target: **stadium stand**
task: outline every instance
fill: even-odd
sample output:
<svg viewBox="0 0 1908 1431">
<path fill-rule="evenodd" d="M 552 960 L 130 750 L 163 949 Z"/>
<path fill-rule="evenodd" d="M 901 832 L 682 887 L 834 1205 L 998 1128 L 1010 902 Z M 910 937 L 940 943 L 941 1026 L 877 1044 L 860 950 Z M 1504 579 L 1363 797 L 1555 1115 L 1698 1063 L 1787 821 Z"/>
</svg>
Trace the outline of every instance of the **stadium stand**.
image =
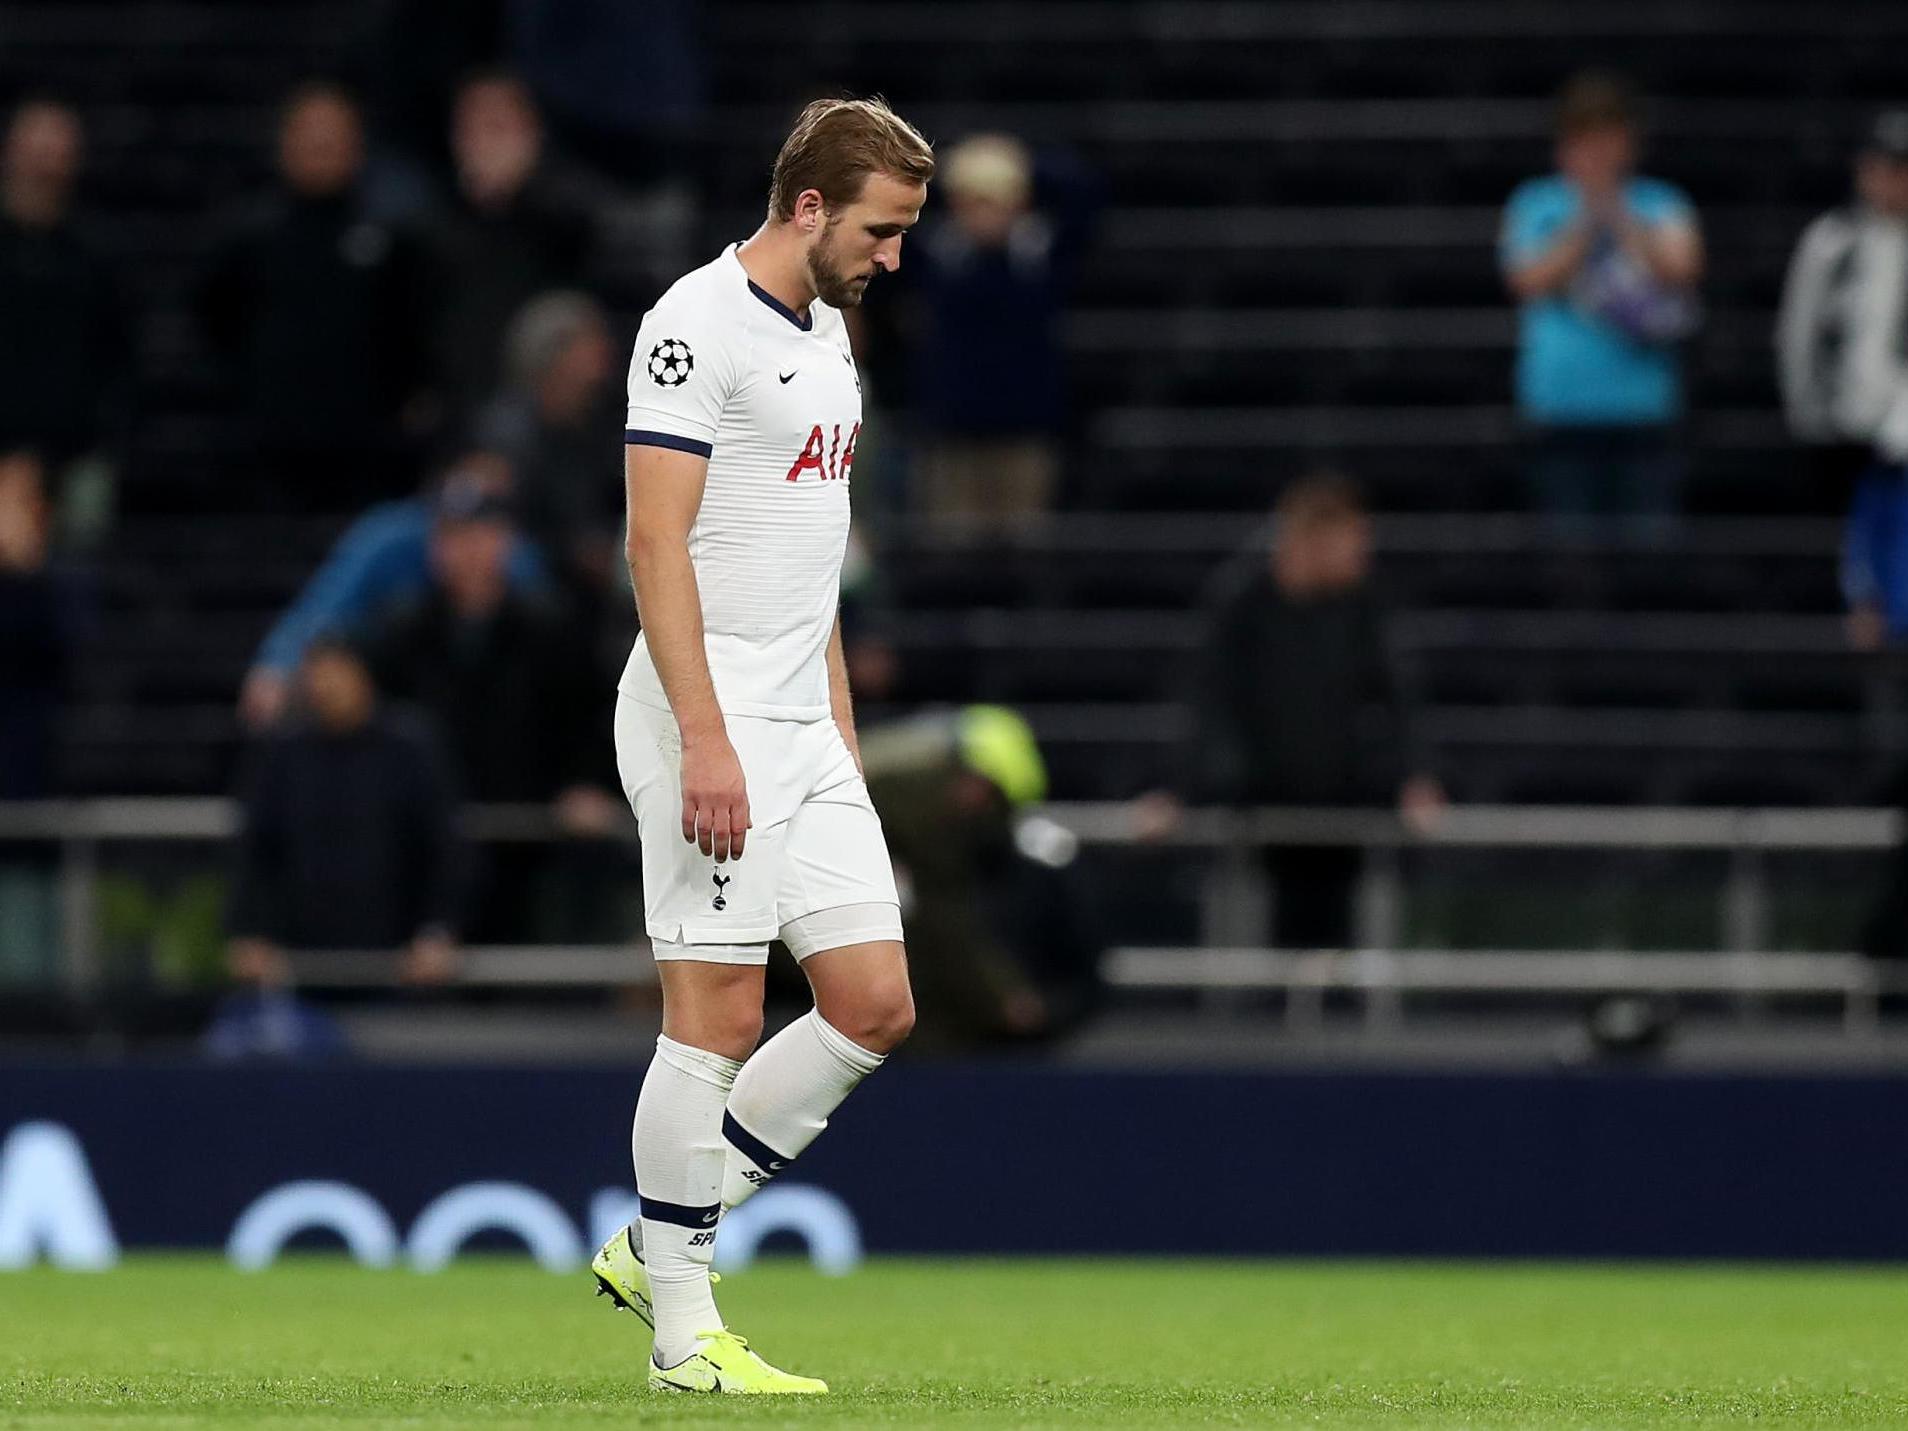
<svg viewBox="0 0 1908 1431">
<path fill-rule="evenodd" d="M 1898 81 L 1885 46 L 1847 38 L 1903 34 L 1908 18 L 1883 4 L 1518 6 L 1506 4 L 945 4 L 906 11 L 844 0 L 811 6 L 796 30 L 776 4 L 712 3 L 704 16 L 712 92 L 701 248 L 753 226 L 763 141 L 797 99 L 794 75 L 890 94 L 938 140 L 985 126 L 1071 147 L 1106 177 L 1111 202 L 1066 334 L 1075 387 L 1074 504 L 1085 511 L 1046 531 L 982 548 L 906 521 L 882 534 L 903 673 L 895 704 L 988 697 L 1022 704 L 1052 753 L 1056 794 L 1098 799 L 1143 789 L 1178 734 L 1174 678 L 1214 570 L 1237 555 L 1279 484 L 1322 458 L 1352 471 L 1379 505 L 1379 572 L 1427 692 L 1426 728 L 1460 800 L 1823 804 L 1862 798 L 1892 749 L 1872 710 L 1883 677 L 1840 644 L 1831 505 L 1792 476 L 1778 420 L 1767 334 L 1784 258 L 1806 219 L 1845 191 L 1847 139 Z M 91 126 L 86 191 L 142 313 L 140 410 L 119 528 L 98 561 L 104 618 L 85 656 L 66 752 L 67 787 L 77 793 L 203 793 L 227 787 L 239 736 L 232 695 L 258 637 L 336 533 L 334 522 L 228 515 L 259 474 L 236 447 L 183 302 L 213 213 L 266 173 L 273 107 L 296 79 L 338 68 L 364 12 L 357 4 L 75 4 L 22 0 L 0 16 L 0 80 L 74 97 Z M 1493 253 L 1498 207 L 1516 182 L 1546 165 L 1548 94 L 1588 61 L 1623 68 L 1652 99 L 1650 165 L 1698 199 L 1712 252 L 1707 325 L 1692 347 L 1692 522 L 1676 551 L 1556 540 L 1506 511 L 1522 500 L 1507 390 L 1512 324 Z"/>
</svg>

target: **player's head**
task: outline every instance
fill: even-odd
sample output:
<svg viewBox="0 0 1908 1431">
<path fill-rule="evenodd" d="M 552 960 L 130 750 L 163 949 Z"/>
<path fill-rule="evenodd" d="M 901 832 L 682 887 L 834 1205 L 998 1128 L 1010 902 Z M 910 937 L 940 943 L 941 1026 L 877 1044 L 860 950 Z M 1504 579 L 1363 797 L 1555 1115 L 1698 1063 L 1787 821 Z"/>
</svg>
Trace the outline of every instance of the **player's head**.
<svg viewBox="0 0 1908 1431">
<path fill-rule="evenodd" d="M 282 109 L 278 145 L 280 171 L 288 186 L 299 194 L 317 199 L 345 192 L 357 179 L 363 159 L 362 121 L 355 100 L 340 87 L 322 81 L 302 85 L 289 96 Z"/>
<path fill-rule="evenodd" d="M 902 235 L 917 221 L 935 165 L 931 145 L 879 99 L 823 99 L 806 106 L 781 149 L 772 171 L 770 221 L 791 226 L 802 239 L 809 278 L 819 299 L 835 308 L 857 305 L 874 273 L 899 268 Z"/>
<path fill-rule="evenodd" d="M 1275 578 L 1286 595 L 1305 598 L 1343 592 L 1363 585 L 1369 570 L 1371 546 L 1370 522 L 1357 485 L 1337 473 L 1321 472 L 1297 480 L 1284 490 L 1275 508 L 1275 531 L 1272 556 Z"/>
<path fill-rule="evenodd" d="M 1884 214 L 1898 216 L 1908 214 L 1908 109 L 1893 109 L 1876 115 L 1857 160 L 1856 174 L 1858 192 L 1865 205 Z"/>
<path fill-rule="evenodd" d="M 1557 163 L 1564 176 L 1587 188 L 1609 190 L 1627 178 L 1635 165 L 1639 134 L 1638 106 L 1633 93 L 1625 81 L 1609 74 L 1590 72 L 1575 76 L 1560 93 L 1556 109 Z"/>
<path fill-rule="evenodd" d="M 376 704 L 377 688 L 361 654 L 343 638 L 326 635 L 311 644 L 304 655 L 300 669 L 303 698 L 313 718 L 322 729 L 333 734 L 345 734 L 365 726 Z"/>
<path fill-rule="evenodd" d="M 53 198 L 63 199 L 75 182 L 82 156 L 83 133 L 79 117 L 71 107 L 50 99 L 36 98 L 21 102 L 8 123 L 0 163 L 9 186 L 25 186 Z"/>
</svg>

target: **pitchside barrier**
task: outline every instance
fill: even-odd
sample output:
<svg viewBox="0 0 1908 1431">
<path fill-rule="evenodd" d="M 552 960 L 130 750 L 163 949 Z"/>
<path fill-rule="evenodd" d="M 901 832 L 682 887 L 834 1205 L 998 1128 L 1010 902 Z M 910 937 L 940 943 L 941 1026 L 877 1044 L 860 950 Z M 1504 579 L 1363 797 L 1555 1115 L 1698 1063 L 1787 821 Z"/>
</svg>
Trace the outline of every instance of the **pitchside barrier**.
<svg viewBox="0 0 1908 1431">
<path fill-rule="evenodd" d="M 1263 846 L 1345 844 L 1366 851 L 1357 898 L 1357 945 L 1379 953 L 1398 949 L 1402 942 L 1403 854 L 1412 849 L 1710 852 L 1728 861 L 1716 908 L 1721 951 L 1739 957 L 1713 975 L 1743 996 L 1811 992 L 1842 996 L 1851 1028 L 1871 1023 L 1876 983 L 1857 961 L 1829 956 L 1754 956 L 1770 949 L 1769 856 L 1795 852 L 1879 854 L 1902 839 L 1901 816 L 1880 809 L 1717 809 L 1598 807 L 1455 806 L 1427 833 L 1414 833 L 1389 813 L 1365 809 L 1190 810 L 1171 832 L 1146 841 L 1154 847 L 1211 851 L 1201 903 L 1200 944 L 1231 949 L 1255 943 L 1264 926 L 1265 880 L 1258 852 Z M 10 842 L 56 846 L 63 964 L 68 991 L 84 997 L 100 982 L 98 895 L 102 850 L 109 845 L 160 842 L 218 844 L 233 837 L 239 810 L 229 799 L 104 800 L 0 803 L 0 858 Z M 605 949 L 480 950 L 471 961 L 471 979 L 496 984 L 628 983 L 643 977 L 643 965 Z M 1035 818 L 1083 845 L 1138 846 L 1131 805 L 1109 802 L 1048 805 Z M 1542 991 L 1566 966 L 1538 967 L 1553 951 L 1537 951 L 1521 962 L 1511 950 L 1493 962 L 1451 965 L 1446 987 L 1488 992 Z M 541 841 L 564 839 L 543 806 L 477 806 L 465 810 L 466 831 L 476 840 Z M 1366 960 L 1349 979 L 1359 988 L 1381 987 L 1386 970 L 1409 972 L 1402 963 Z M 1147 963 L 1114 961 L 1115 982 L 1138 983 Z M 1204 972 L 1166 985 L 1212 987 L 1211 961 Z M 348 961 L 329 973 L 313 965 L 313 979 L 333 983 Z M 1243 988 L 1259 987 L 1264 967 L 1249 971 Z M 617 838 L 635 839 L 631 824 Z M 1639 990 L 1659 987 L 1645 976 Z"/>
<path fill-rule="evenodd" d="M 863 1254 L 1302 1255 L 1895 1259 L 1908 1257 L 1908 1076 L 1758 1077 L 1597 1069 L 1522 1074 L 1109 1071 L 1007 1061 L 956 1066 L 901 1059 L 860 1088 L 791 1171 L 723 1223 L 716 1264 L 736 1269 L 767 1246 L 803 1249 L 824 1271 L 850 1272 Z M 263 1268 L 288 1248 L 341 1247 L 362 1263 L 432 1271 L 463 1252 L 503 1247 L 569 1273 L 632 1212 L 627 1132 L 642 1068 L 259 1066 L 0 1062 L 0 1266 L 108 1267 L 126 1248 L 221 1248 L 241 1268 Z"/>
</svg>

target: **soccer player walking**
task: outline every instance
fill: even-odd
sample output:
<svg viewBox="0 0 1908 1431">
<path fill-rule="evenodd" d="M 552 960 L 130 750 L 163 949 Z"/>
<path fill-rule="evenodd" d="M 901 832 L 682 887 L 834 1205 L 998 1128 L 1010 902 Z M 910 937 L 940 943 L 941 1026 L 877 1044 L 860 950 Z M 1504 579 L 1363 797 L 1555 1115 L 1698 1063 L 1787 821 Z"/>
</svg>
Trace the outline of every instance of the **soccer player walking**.
<svg viewBox="0 0 1908 1431">
<path fill-rule="evenodd" d="M 825 1383 L 776 1370 L 724 1326 L 712 1298 L 710 1265 L 719 1218 L 790 1164 L 824 1128 L 832 1111 L 909 1033 L 913 1019 L 896 888 L 880 827 L 861 775 L 838 619 L 839 577 L 849 525 L 849 485 L 861 415 L 861 393 L 841 310 L 856 305 L 874 274 L 898 268 L 903 236 L 917 220 L 935 161 L 923 137 L 878 100 L 818 100 L 803 111 L 774 164 L 768 219 L 753 236 L 675 282 L 643 320 L 630 367 L 626 451 L 629 561 L 643 630 L 620 681 L 614 732 L 621 779 L 640 825 L 648 931 L 659 966 L 665 1022 L 637 1104 L 632 1143 L 641 1218 L 602 1249 L 592 1264 L 601 1289 L 654 1326 L 651 1387 L 694 1392 L 825 1392 Z M 816 1007 L 759 1048 L 768 942 L 779 937 L 802 964 Z"/>
</svg>

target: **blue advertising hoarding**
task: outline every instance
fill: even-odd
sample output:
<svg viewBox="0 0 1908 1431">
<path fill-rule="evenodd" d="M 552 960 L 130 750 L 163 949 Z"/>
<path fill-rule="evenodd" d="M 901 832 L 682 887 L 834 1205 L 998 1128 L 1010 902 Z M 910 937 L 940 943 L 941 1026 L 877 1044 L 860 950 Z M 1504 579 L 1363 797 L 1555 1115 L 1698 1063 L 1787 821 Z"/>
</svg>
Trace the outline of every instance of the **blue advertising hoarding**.
<svg viewBox="0 0 1908 1431">
<path fill-rule="evenodd" d="M 1908 1255 L 1908 1077 L 1753 1077 L 1634 1072 L 1499 1074 L 1086 1072 L 1029 1064 L 899 1064 L 866 1083 L 789 1175 L 724 1228 L 728 1260 L 780 1225 L 839 1271 L 860 1252 L 1138 1254 L 1898 1258 Z M 485 1228 L 527 1245 L 550 1267 L 569 1266 L 629 1211 L 628 1128 L 641 1068 L 233 1067 L 174 1064 L 0 1064 L 0 1265 L 46 1256 L 80 1265 L 132 1247 L 220 1247 L 256 1264 L 310 1222 L 367 1260 L 439 1265 Z"/>
</svg>

